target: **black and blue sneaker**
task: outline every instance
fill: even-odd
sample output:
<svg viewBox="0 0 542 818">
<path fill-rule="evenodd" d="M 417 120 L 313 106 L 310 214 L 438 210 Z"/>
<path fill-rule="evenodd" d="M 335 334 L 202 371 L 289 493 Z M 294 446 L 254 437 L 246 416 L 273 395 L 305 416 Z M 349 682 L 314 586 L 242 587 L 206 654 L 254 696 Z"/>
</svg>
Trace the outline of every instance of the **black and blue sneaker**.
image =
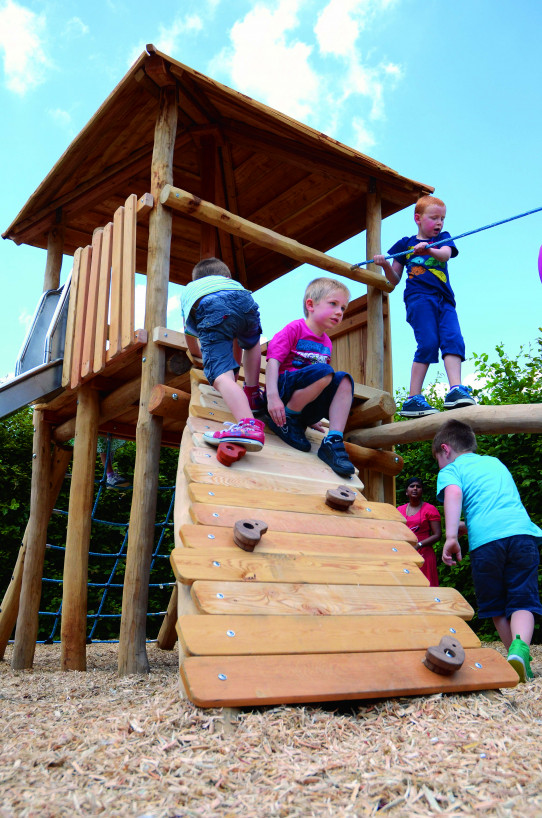
<svg viewBox="0 0 542 818">
<path fill-rule="evenodd" d="M 295 417 L 287 416 L 285 426 L 279 427 L 267 414 L 263 419 L 271 431 L 289 445 L 298 450 L 304 452 L 309 452 L 311 449 L 311 444 L 305 435 L 305 428 L 299 420 Z"/>
<path fill-rule="evenodd" d="M 343 477 L 351 477 L 355 472 L 355 467 L 350 461 L 347 454 L 342 437 L 338 435 L 327 435 L 322 441 L 317 453 L 319 458 L 325 463 L 337 474 Z"/>
<path fill-rule="evenodd" d="M 399 411 L 400 416 L 408 418 L 415 418 L 433 414 L 438 412 L 438 410 L 429 404 L 422 394 L 418 394 L 407 398 L 403 403 L 400 412 Z"/>
<path fill-rule="evenodd" d="M 451 409 L 463 407 L 476 404 L 476 400 L 472 397 L 471 388 L 464 385 L 457 385 L 452 388 L 445 397 L 444 404 L 444 409 Z"/>
</svg>

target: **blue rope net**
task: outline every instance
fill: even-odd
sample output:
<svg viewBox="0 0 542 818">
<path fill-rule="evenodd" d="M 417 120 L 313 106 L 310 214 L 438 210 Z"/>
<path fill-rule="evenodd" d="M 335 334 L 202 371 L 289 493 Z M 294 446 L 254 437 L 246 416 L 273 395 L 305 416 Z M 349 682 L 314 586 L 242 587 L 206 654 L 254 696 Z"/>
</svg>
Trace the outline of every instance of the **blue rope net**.
<svg viewBox="0 0 542 818">
<path fill-rule="evenodd" d="M 91 537 L 89 553 L 89 572 L 87 614 L 87 642 L 117 642 L 120 625 L 123 585 L 132 493 L 130 488 L 108 490 L 106 466 L 97 482 L 91 517 Z M 176 485 L 159 486 L 155 527 L 155 536 L 151 560 L 147 634 L 149 642 L 155 639 L 166 611 L 174 582 L 168 557 L 173 546 L 173 514 Z M 55 541 L 47 544 L 39 618 L 38 643 L 49 644 L 60 642 L 60 628 L 62 608 L 62 581 L 68 513 L 67 508 L 68 491 L 64 489 L 59 498 L 67 509 L 55 508 L 48 530 L 48 537 Z M 110 454 L 110 440 L 108 440 L 106 462 Z"/>
</svg>

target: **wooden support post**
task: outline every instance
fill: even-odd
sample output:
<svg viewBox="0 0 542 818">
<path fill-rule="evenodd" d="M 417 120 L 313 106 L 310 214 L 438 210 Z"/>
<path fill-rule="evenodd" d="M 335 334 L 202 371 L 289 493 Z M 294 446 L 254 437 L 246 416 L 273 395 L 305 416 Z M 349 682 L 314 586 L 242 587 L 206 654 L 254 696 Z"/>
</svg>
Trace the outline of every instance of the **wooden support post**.
<svg viewBox="0 0 542 818">
<path fill-rule="evenodd" d="M 154 536 L 159 461 L 163 419 L 148 412 L 148 405 L 152 387 L 165 381 L 165 350 L 152 339 L 152 328 L 166 324 L 172 220 L 172 212 L 157 201 L 164 185 L 173 183 L 173 159 L 178 113 L 175 86 L 167 86 L 161 89 L 160 107 L 155 129 L 151 174 L 151 193 L 157 203 L 150 215 L 147 276 L 145 324 L 149 338 L 143 357 L 140 403 L 136 439 L 136 457 L 134 473 L 132 506 L 130 517 L 119 643 L 118 671 L 120 675 L 148 672 L 149 666 L 146 650 L 146 618 L 148 602 L 148 587 Z"/>
<path fill-rule="evenodd" d="M 65 227 L 62 219 L 48 232 L 47 254 L 46 267 L 44 277 L 43 291 L 53 290 L 59 288 L 64 246 Z"/>
<path fill-rule="evenodd" d="M 199 153 L 200 161 L 201 191 L 202 198 L 214 203 L 216 200 L 216 157 L 217 151 L 215 138 L 213 134 L 202 134 Z M 200 258 L 203 259 L 217 256 L 218 242 L 217 231 L 215 227 L 204 222 L 200 225 L 201 234 L 200 243 Z"/>
<path fill-rule="evenodd" d="M 384 389 L 384 332 L 383 309 L 383 292 L 369 285 L 367 291 L 367 363 L 365 380 L 368 385 L 380 389 Z M 381 243 L 381 199 L 376 180 L 371 180 L 369 191 L 367 195 L 366 232 L 366 257 L 371 258 L 380 251 Z M 381 473 L 368 473 L 365 489 L 368 498 L 374 501 L 384 502 L 384 481 Z M 375 264 L 368 264 L 368 268 L 374 273 L 377 269 Z"/>
<path fill-rule="evenodd" d="M 22 583 L 25 558 L 31 530 L 31 525 L 29 520 L 25 531 L 11 579 L 0 606 L 0 659 L 4 657 L 5 650 L 14 628 L 17 620 Z M 50 518 L 63 481 L 66 470 L 72 455 L 72 448 L 66 449 L 54 446 L 51 462 L 48 519 Z"/>
<path fill-rule="evenodd" d="M 38 617 L 47 534 L 47 525 L 49 516 L 49 493 L 51 437 L 50 426 L 45 423 L 42 410 L 34 410 L 33 422 L 34 428 L 30 515 L 27 532 L 27 547 L 24 565 L 12 665 L 15 670 L 28 669 L 32 667 L 38 630 Z"/>
<path fill-rule="evenodd" d="M 70 494 L 63 580 L 63 592 L 61 634 L 61 669 L 86 671 L 86 635 L 88 560 L 90 539 L 92 506 L 94 494 L 94 476 L 96 464 L 96 455 L 99 403 L 98 393 L 88 384 L 79 389 L 75 432 L 74 453 Z"/>
</svg>

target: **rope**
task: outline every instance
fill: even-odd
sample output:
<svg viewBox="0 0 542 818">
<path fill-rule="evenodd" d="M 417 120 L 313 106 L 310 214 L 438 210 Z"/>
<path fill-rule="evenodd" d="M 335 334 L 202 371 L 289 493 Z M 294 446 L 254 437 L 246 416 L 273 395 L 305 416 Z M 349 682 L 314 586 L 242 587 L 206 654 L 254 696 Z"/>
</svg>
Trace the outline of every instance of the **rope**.
<svg viewBox="0 0 542 818">
<path fill-rule="evenodd" d="M 426 249 L 438 246 L 443 243 L 454 241 L 470 235 L 487 230 L 492 228 L 524 217 L 542 211 L 542 206 L 534 209 L 500 221 L 489 224 L 484 226 L 458 235 L 449 239 L 444 239 L 427 245 Z M 354 264 L 351 268 L 352 270 L 374 262 L 374 259 L 370 259 L 365 261 Z M 385 256 L 385 259 L 393 259 L 406 254 L 404 252 Z"/>
<path fill-rule="evenodd" d="M 91 515 L 93 530 L 109 527 L 112 531 L 107 543 L 113 550 L 89 550 L 89 579 L 98 572 L 106 573 L 103 581 L 88 581 L 89 592 L 87 642 L 118 642 L 118 638 L 99 638 L 100 624 L 116 620 L 120 623 L 120 602 L 123 586 L 124 564 L 126 557 L 129 525 L 127 521 L 119 522 L 102 519 L 97 513 L 107 490 L 107 465 L 98 481 L 98 487 Z M 154 524 L 158 534 L 152 553 L 150 571 L 158 581 L 149 583 L 149 606 L 161 609 L 148 612 L 147 616 L 153 619 L 164 616 L 170 595 L 172 586 L 169 553 L 172 547 L 173 527 L 172 519 L 175 495 L 175 486 L 159 486 L 159 492 L 172 492 L 162 520 Z M 41 634 L 45 631 L 49 634 L 37 643 L 50 644 L 60 641 L 60 625 L 62 609 L 62 594 L 59 590 L 64 580 L 43 576 L 42 606 L 50 610 L 39 610 Z M 66 546 L 47 543 L 48 553 L 46 571 L 57 569 L 61 574 Z M 55 514 L 67 522 L 68 510 L 54 509 Z M 106 465 L 110 455 L 110 437 L 108 437 Z M 126 492 L 132 489 L 119 489 L 117 493 Z M 119 534 L 121 538 L 120 545 L 117 539 Z"/>
</svg>

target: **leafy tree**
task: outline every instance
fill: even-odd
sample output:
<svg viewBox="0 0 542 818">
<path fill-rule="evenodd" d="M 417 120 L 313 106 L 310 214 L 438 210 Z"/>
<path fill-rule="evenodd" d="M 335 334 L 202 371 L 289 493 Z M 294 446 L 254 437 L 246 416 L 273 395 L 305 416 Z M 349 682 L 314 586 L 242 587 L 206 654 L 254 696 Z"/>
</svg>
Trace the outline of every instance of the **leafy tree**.
<svg viewBox="0 0 542 818">
<path fill-rule="evenodd" d="M 496 357 L 486 353 L 474 354 L 477 387 L 473 391 L 480 405 L 529 404 L 542 403 L 542 337 L 532 344 L 521 346 L 517 358 L 512 358 L 500 344 L 496 348 Z M 532 520 L 542 528 L 542 509 L 540 501 L 540 476 L 542 472 L 542 434 L 504 434 L 500 435 L 477 435 L 478 453 L 497 457 L 505 464 L 512 474 L 523 502 Z M 438 469 L 431 453 L 431 441 L 397 445 L 397 450 L 404 460 L 404 469 L 397 479 L 397 501 L 403 502 L 406 480 L 412 476 L 419 476 L 424 482 L 426 501 L 436 503 L 443 517 L 443 508 L 435 502 Z M 466 541 L 463 545 L 463 561 L 455 567 L 444 566 L 441 562 L 443 540 L 436 547 L 440 584 L 455 587 L 477 611 Z M 479 620 L 476 615 L 471 624 L 481 639 L 491 640 L 498 639 L 491 620 Z M 439 410 L 443 410 L 443 399 L 437 382 L 427 389 L 428 400 Z M 542 627 L 536 622 L 534 641 L 542 641 Z M 397 402 L 401 402 L 405 396 L 397 394 Z M 397 414 L 396 421 L 403 420 Z M 538 577 L 542 578 L 542 568 Z"/>
</svg>

